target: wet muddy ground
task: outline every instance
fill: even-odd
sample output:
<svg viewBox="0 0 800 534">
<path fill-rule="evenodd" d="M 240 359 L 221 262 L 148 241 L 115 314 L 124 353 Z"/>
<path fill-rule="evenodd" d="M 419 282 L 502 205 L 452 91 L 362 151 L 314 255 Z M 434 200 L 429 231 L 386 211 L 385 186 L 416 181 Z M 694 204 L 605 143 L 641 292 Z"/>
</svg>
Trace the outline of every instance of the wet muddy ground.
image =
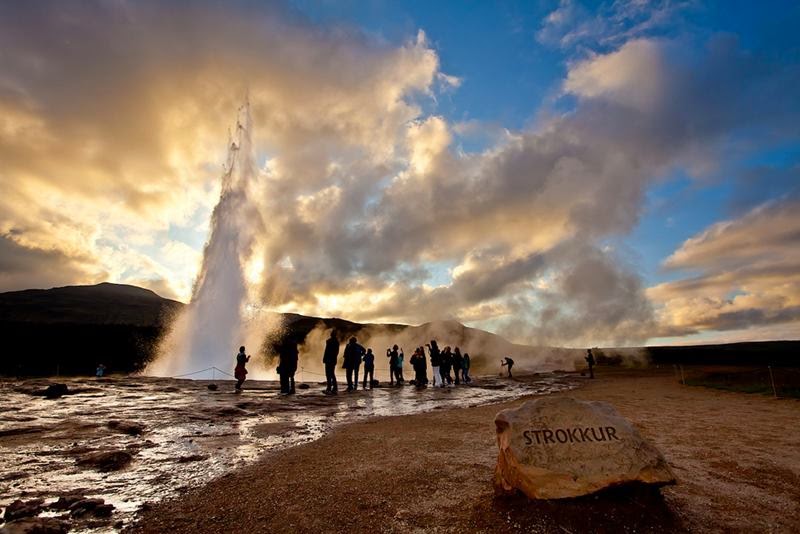
<svg viewBox="0 0 800 534">
<path fill-rule="evenodd" d="M 413 386 L 382 388 L 329 397 L 322 394 L 323 387 L 314 382 L 291 397 L 279 396 L 276 382 L 247 381 L 244 393 L 234 394 L 232 381 L 215 381 L 216 390 L 208 389 L 212 382 L 141 377 L 74 379 L 0 380 L 0 506 L 4 507 L 16 500 L 43 499 L 40 517 L 70 517 L 70 527 L 88 531 L 124 527 L 142 507 L 202 484 L 255 460 L 264 452 L 315 440 L 337 425 L 370 417 L 413 414 L 452 407 L 476 406 L 533 394 L 545 394 L 570 388 L 575 382 L 565 374 L 545 374 L 520 382 L 482 376 L 470 386 L 416 390 Z M 113 506 L 112 514 L 86 513 L 48 508 L 57 498 L 72 495 L 102 499 Z M 65 383 L 70 393 L 51 400 L 41 394 L 54 382 Z"/>
</svg>

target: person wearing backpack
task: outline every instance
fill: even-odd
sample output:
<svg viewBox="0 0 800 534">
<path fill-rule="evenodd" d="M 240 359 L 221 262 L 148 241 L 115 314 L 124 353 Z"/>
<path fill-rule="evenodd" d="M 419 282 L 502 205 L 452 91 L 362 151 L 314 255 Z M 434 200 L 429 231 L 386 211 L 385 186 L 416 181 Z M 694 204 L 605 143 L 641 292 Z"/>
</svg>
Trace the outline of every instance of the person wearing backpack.
<svg viewBox="0 0 800 534">
<path fill-rule="evenodd" d="M 415 377 L 414 381 L 417 388 L 420 389 L 426 387 L 427 381 L 427 368 L 424 351 L 421 347 L 417 347 L 410 360 L 410 361 L 415 373 Z"/>
<path fill-rule="evenodd" d="M 347 391 L 349 392 L 357 390 L 358 380 L 358 368 L 360 367 L 361 359 L 366 352 L 363 346 L 357 343 L 356 337 L 351 337 L 347 345 L 344 350 L 343 359 L 343 366 L 346 370 L 346 375 L 348 386 Z M 355 382 L 353 378 L 355 372 Z"/>
<path fill-rule="evenodd" d="M 372 386 L 374 379 L 374 355 L 371 348 L 368 348 L 366 353 L 363 357 L 364 368 L 363 383 L 362 389 L 366 389 L 369 382 L 370 390 L 374 388 Z"/>
<path fill-rule="evenodd" d="M 458 347 L 455 347 L 451 360 L 455 379 L 455 384 L 458 385 L 461 383 L 462 368 L 463 362 L 463 357 Z"/>
<path fill-rule="evenodd" d="M 335 371 L 340 346 L 335 329 L 331 331 L 330 335 L 326 342 L 325 349 L 322 361 L 324 365 L 326 378 L 326 386 L 325 395 L 334 395 L 338 393 L 338 382 L 336 378 Z"/>
<path fill-rule="evenodd" d="M 464 383 L 467 384 L 471 383 L 471 377 L 469 376 L 470 362 L 470 357 L 468 353 L 464 353 L 463 357 L 462 366 L 462 374 Z"/>
<path fill-rule="evenodd" d="M 501 366 L 506 366 L 508 369 L 508 376 L 509 378 L 513 378 L 512 373 L 512 368 L 514 364 L 514 360 L 513 359 L 509 357 L 505 357 L 503 362 L 502 360 L 501 362 Z"/>
<path fill-rule="evenodd" d="M 279 349 L 279 372 L 281 391 L 281 395 L 291 395 L 295 394 L 295 380 L 294 376 L 298 367 L 299 356 L 298 343 L 296 339 L 290 337 L 283 342 Z"/>
</svg>

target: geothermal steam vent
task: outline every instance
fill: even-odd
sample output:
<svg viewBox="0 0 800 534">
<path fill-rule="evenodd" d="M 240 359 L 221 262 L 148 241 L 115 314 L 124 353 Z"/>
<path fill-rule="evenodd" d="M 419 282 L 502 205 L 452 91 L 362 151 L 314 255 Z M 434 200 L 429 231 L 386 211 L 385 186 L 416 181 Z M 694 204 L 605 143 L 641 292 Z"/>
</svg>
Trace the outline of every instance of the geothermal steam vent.
<svg viewBox="0 0 800 534">
<path fill-rule="evenodd" d="M 674 476 L 661 453 L 641 437 L 634 427 L 608 403 L 579 401 L 571 398 L 559 397 L 527 401 L 518 408 L 501 411 L 495 419 L 499 452 L 494 481 L 496 491 L 502 493 L 520 490 L 532 499 L 551 499 L 575 497 L 592 493 L 605 488 L 634 482 L 658 485 L 675 483 Z"/>
</svg>

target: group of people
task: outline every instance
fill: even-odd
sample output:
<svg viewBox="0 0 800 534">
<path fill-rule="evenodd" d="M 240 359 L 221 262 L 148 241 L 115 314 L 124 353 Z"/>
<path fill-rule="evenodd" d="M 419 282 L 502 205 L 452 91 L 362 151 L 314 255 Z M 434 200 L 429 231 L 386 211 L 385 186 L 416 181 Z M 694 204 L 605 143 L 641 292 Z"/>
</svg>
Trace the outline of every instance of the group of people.
<svg viewBox="0 0 800 534">
<path fill-rule="evenodd" d="M 452 349 L 448 345 L 441 350 L 436 341 L 432 340 L 424 347 L 416 347 L 409 361 L 414 372 L 413 384 L 418 388 L 424 388 L 429 384 L 428 371 L 428 355 L 432 372 L 432 386 L 439 387 L 471 383 L 470 371 L 471 363 L 469 353 L 462 353 L 458 347 Z M 371 348 L 366 348 L 359 344 L 356 337 L 351 337 L 344 348 L 342 367 L 346 370 L 347 392 L 358 390 L 359 377 L 363 364 L 362 389 L 372 388 L 376 384 L 375 375 L 375 356 Z M 299 354 L 297 341 L 287 340 L 278 348 L 279 362 L 277 371 L 280 378 L 281 394 L 290 395 L 295 393 L 295 385 L 294 376 L 297 370 Z M 331 395 L 338 393 L 338 381 L 336 375 L 340 346 L 336 331 L 332 330 L 325 344 L 322 361 L 324 365 L 326 380 L 325 394 Z M 403 349 L 396 344 L 386 350 L 386 354 L 389 371 L 389 386 L 401 385 L 405 382 L 404 371 L 405 356 Z M 242 345 L 237 355 L 234 375 L 237 381 L 235 387 L 237 393 L 241 390 L 247 374 L 246 364 L 250 359 Z"/>
<path fill-rule="evenodd" d="M 453 351 L 449 346 L 440 351 L 436 341 L 432 340 L 427 346 L 433 374 L 433 385 L 441 387 L 453 384 L 470 383 L 471 379 L 469 375 L 470 363 L 469 353 L 461 353 L 457 346 Z M 358 390 L 360 369 L 363 363 L 363 378 L 362 389 L 374 387 L 375 356 L 371 348 L 366 348 L 359 344 L 356 337 L 351 337 L 345 347 L 343 353 L 343 367 L 346 372 L 347 392 Z M 332 330 L 326 343 L 322 361 L 325 367 L 326 385 L 325 394 L 332 395 L 338 393 L 338 381 L 336 377 L 336 369 L 340 347 L 336 331 Z M 396 344 L 386 350 L 389 372 L 389 386 L 400 385 L 406 381 L 403 373 L 405 358 L 404 350 Z M 414 371 L 414 384 L 419 388 L 427 387 L 429 382 L 427 369 L 428 365 L 424 347 L 416 347 L 409 361 Z"/>
<path fill-rule="evenodd" d="M 431 340 L 429 344 L 415 348 L 409 361 L 414 372 L 413 384 L 418 388 L 423 388 L 432 382 L 432 386 L 442 388 L 453 385 L 468 384 L 472 382 L 470 375 L 471 360 L 468 353 L 461 353 L 459 347 L 446 346 L 440 350 L 436 340 Z M 362 389 L 372 388 L 376 384 L 375 375 L 375 356 L 371 348 L 366 348 L 359 344 L 356 337 L 350 337 L 343 351 L 343 367 L 346 372 L 347 392 L 358 390 L 360 372 L 363 364 Z M 280 379 L 281 394 L 290 395 L 295 394 L 295 381 L 294 376 L 298 367 L 299 353 L 297 340 L 288 339 L 278 348 L 279 362 L 277 369 Z M 326 342 L 322 360 L 325 370 L 326 384 L 325 395 L 338 394 L 338 381 L 336 375 L 340 346 L 336 331 L 332 330 Z M 405 358 L 403 349 L 395 345 L 385 350 L 389 368 L 389 386 L 400 385 L 405 382 L 403 371 Z M 246 364 L 250 359 L 242 345 L 236 357 L 237 364 L 235 368 L 236 392 L 240 391 L 247 375 Z M 513 359 L 506 357 L 501 360 L 501 366 L 507 369 L 508 377 L 512 378 Z M 593 368 L 596 362 L 590 348 L 585 359 L 588 363 L 590 376 L 594 378 Z M 431 368 L 431 382 L 428 377 L 428 361 Z"/>
<path fill-rule="evenodd" d="M 461 354 L 460 350 L 457 346 L 453 351 L 448 345 L 442 351 L 435 340 L 431 340 L 430 344 L 425 345 L 428 349 L 432 371 L 433 387 L 444 387 L 451 384 L 460 385 L 462 381 L 466 384 L 471 382 L 469 371 L 471 365 L 469 353 Z M 423 362 L 425 358 L 425 352 L 422 346 L 416 349 Z M 425 381 L 427 384 L 427 376 L 425 376 Z"/>
</svg>

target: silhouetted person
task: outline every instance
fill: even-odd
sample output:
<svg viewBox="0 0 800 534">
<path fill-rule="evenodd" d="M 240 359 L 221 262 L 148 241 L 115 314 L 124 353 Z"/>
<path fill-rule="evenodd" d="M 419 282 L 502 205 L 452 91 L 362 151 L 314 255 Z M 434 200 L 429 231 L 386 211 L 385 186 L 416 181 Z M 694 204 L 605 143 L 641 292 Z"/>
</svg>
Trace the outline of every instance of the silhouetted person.
<svg viewBox="0 0 800 534">
<path fill-rule="evenodd" d="M 397 362 L 399 355 L 398 349 L 398 345 L 395 344 L 391 349 L 387 349 L 386 355 L 389 361 L 390 385 L 394 385 L 395 381 L 397 377 Z M 398 381 L 399 384 L 399 378 Z"/>
<path fill-rule="evenodd" d="M 508 377 L 513 379 L 512 374 L 512 368 L 514 364 L 514 360 L 509 357 L 505 357 L 503 363 L 502 361 L 501 366 L 507 366 L 508 370 Z"/>
<path fill-rule="evenodd" d="M 368 382 L 371 390 L 374 377 L 374 355 L 371 348 L 368 348 L 366 353 L 363 357 L 364 368 L 363 383 L 362 389 L 366 389 Z"/>
<path fill-rule="evenodd" d="M 410 363 L 415 373 L 415 384 L 417 388 L 422 388 L 426 386 L 427 380 L 427 365 L 423 347 L 418 347 L 415 351 L 410 359 Z"/>
<path fill-rule="evenodd" d="M 344 350 L 343 359 L 343 366 L 346 370 L 346 375 L 348 386 L 347 390 L 348 392 L 356 390 L 358 383 L 358 368 L 360 364 L 362 356 L 365 352 L 364 347 L 357 343 L 357 339 L 355 337 L 351 337 Z M 353 379 L 353 375 L 355 372 L 355 382 Z"/>
<path fill-rule="evenodd" d="M 444 387 L 444 381 L 441 372 L 441 364 L 442 362 L 441 353 L 437 343 L 435 340 L 431 340 L 431 344 L 427 345 L 430 355 L 430 359 L 433 375 L 433 386 Z"/>
<path fill-rule="evenodd" d="M 459 385 L 461 381 L 462 368 L 463 362 L 463 358 L 459 348 L 457 346 L 453 352 L 452 359 L 452 365 L 455 378 L 455 384 Z"/>
<path fill-rule="evenodd" d="M 281 394 L 288 395 L 295 393 L 295 381 L 294 376 L 297 369 L 299 354 L 296 340 L 289 338 L 280 346 L 279 355 L 280 360 L 278 370 L 280 378 L 281 390 Z"/>
<path fill-rule="evenodd" d="M 423 373 L 424 383 L 427 387 L 429 380 L 427 376 L 427 370 L 428 366 L 424 347 L 420 346 L 418 349 L 421 357 L 421 364 Z"/>
<path fill-rule="evenodd" d="M 451 375 L 452 361 L 452 354 L 450 346 L 446 346 L 441 354 L 441 372 L 444 383 L 445 381 L 449 385 L 453 383 L 453 380 Z"/>
<path fill-rule="evenodd" d="M 462 374 L 464 383 L 467 384 L 471 383 L 471 377 L 469 376 L 469 372 L 471 363 L 469 354 L 465 352 L 463 356 L 462 369 Z"/>
<path fill-rule="evenodd" d="M 326 341 L 324 355 L 322 360 L 325 368 L 326 382 L 326 387 L 325 394 L 338 394 L 338 383 L 335 374 L 335 369 L 337 362 L 340 345 L 336 335 L 336 331 L 332 330 L 329 337 Z"/>
<path fill-rule="evenodd" d="M 236 365 L 234 375 L 237 381 L 235 388 L 236 392 L 240 392 L 247 375 L 246 364 L 250 360 L 250 356 L 245 354 L 245 347 L 241 345 L 239 352 L 236 356 Z"/>
<path fill-rule="evenodd" d="M 403 370 L 404 360 L 404 353 L 401 347 L 397 358 L 395 374 L 398 386 L 404 382 Z"/>
<path fill-rule="evenodd" d="M 587 362 L 590 376 L 591 379 L 595 378 L 594 377 L 593 368 L 596 363 L 596 362 L 591 349 L 587 349 L 587 354 L 585 358 L 586 362 Z"/>
</svg>

